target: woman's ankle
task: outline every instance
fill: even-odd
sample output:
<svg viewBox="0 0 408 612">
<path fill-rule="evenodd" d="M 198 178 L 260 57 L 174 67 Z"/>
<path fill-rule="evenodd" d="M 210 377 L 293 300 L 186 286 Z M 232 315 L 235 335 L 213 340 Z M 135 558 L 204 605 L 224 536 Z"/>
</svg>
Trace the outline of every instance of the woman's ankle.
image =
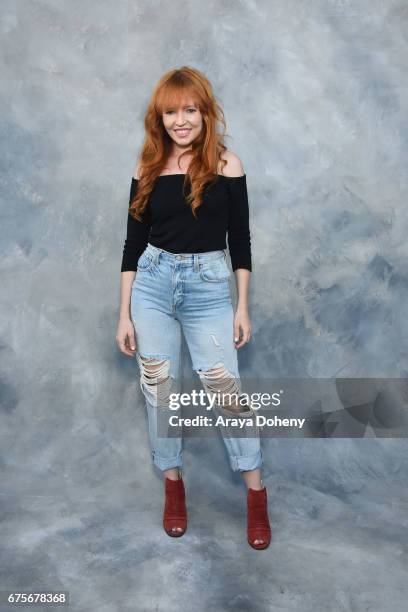
<svg viewBox="0 0 408 612">
<path fill-rule="evenodd" d="M 171 480 L 178 480 L 182 478 L 181 471 L 179 468 L 172 468 L 168 470 L 165 470 L 164 473 L 165 477 L 170 479 Z"/>
<path fill-rule="evenodd" d="M 257 483 L 246 483 L 246 486 L 248 492 L 250 489 L 254 491 L 261 491 L 265 489 L 265 485 L 262 479 L 260 483 L 256 482 Z"/>
<path fill-rule="evenodd" d="M 261 471 L 259 467 L 257 469 L 245 471 L 242 471 L 241 474 L 245 482 L 247 489 L 260 490 L 264 489 L 264 484 L 262 480 Z"/>
</svg>

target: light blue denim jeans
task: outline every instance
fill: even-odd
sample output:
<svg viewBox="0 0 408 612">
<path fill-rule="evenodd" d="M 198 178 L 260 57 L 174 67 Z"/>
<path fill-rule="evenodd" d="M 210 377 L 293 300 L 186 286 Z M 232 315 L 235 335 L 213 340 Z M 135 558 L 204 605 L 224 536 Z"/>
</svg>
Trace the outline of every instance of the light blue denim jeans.
<svg viewBox="0 0 408 612">
<path fill-rule="evenodd" d="M 140 376 L 140 386 L 145 398 L 148 417 L 150 446 L 153 462 L 161 471 L 182 466 L 182 437 L 164 437 L 158 435 L 158 411 L 168 409 L 168 394 L 175 391 L 174 382 L 179 380 L 181 340 L 182 329 L 189 350 L 194 370 L 198 373 L 202 385 L 208 394 L 222 389 L 215 384 L 224 376 L 227 381 L 240 384 L 237 355 L 233 337 L 233 311 L 229 283 L 231 272 L 226 261 L 226 252 L 222 250 L 193 254 L 175 254 L 149 244 L 138 260 L 138 267 L 132 287 L 131 304 L 131 317 L 135 328 L 136 354 Z M 229 435 L 228 428 L 220 427 L 233 472 L 257 469 L 262 466 L 262 454 L 258 429 L 252 430 L 251 436 L 239 437 Z M 213 410 L 230 417 L 254 415 L 252 407 L 248 413 L 239 404 L 232 413 L 231 406 L 214 405 Z"/>
</svg>

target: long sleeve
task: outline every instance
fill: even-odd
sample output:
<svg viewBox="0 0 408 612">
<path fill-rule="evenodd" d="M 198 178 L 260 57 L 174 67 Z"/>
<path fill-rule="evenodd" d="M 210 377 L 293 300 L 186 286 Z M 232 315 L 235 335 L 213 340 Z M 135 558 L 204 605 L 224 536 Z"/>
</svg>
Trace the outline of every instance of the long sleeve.
<svg viewBox="0 0 408 612">
<path fill-rule="evenodd" d="M 146 209 L 143 215 L 143 222 L 136 220 L 128 213 L 127 228 L 127 233 L 124 245 L 121 272 L 128 271 L 137 271 L 137 264 L 140 256 L 146 248 L 148 242 L 150 227 L 148 209 Z M 132 178 L 129 200 L 129 206 L 137 192 L 138 180 L 133 177 Z"/>
<path fill-rule="evenodd" d="M 249 223 L 249 209 L 247 188 L 246 181 L 246 175 L 238 177 L 228 177 L 229 196 L 228 229 L 228 244 L 233 272 L 238 268 L 243 268 L 252 271 L 251 250 L 251 241 Z"/>
</svg>

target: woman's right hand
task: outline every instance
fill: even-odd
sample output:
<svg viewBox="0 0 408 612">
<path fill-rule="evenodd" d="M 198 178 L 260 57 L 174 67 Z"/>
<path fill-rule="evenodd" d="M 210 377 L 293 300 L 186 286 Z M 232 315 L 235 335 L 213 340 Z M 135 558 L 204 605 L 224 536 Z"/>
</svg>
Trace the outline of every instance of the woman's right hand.
<svg viewBox="0 0 408 612">
<path fill-rule="evenodd" d="M 116 335 L 116 341 L 119 348 L 121 352 L 128 356 L 132 357 L 135 355 L 136 347 L 135 336 L 135 332 L 133 324 L 130 319 L 120 319 L 119 322 Z"/>
</svg>

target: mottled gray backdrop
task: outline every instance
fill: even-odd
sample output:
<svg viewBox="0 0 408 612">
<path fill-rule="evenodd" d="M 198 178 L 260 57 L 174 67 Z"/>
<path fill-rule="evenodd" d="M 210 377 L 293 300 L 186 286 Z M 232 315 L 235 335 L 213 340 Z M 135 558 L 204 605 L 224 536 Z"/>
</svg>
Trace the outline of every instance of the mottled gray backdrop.
<svg viewBox="0 0 408 612">
<path fill-rule="evenodd" d="M 407 595 L 407 441 L 391 439 L 263 439 L 264 477 L 268 490 L 273 539 L 268 551 L 256 552 L 246 544 L 245 489 L 239 475 L 231 472 L 221 439 L 186 440 L 184 473 L 189 511 L 189 532 L 179 540 L 168 539 L 161 526 L 163 483 L 150 461 L 145 410 L 138 383 L 136 362 L 122 355 L 116 347 L 120 271 L 131 173 L 143 136 L 143 116 L 152 88 L 164 71 L 187 64 L 202 70 L 211 81 L 227 118 L 229 148 L 240 156 L 247 174 L 254 262 L 250 298 L 253 340 L 238 353 L 242 376 L 369 377 L 406 377 L 408 373 L 407 118 L 408 7 L 403 0 L 237 0 L 175 1 L 3 0 L 1 7 L 1 305 L 1 423 L 0 558 L 2 590 L 69 590 L 72 611 L 197 610 L 291 610 L 310 611 L 401 610 Z M 183 346 L 183 372 L 189 376 L 191 363 Z"/>
</svg>

